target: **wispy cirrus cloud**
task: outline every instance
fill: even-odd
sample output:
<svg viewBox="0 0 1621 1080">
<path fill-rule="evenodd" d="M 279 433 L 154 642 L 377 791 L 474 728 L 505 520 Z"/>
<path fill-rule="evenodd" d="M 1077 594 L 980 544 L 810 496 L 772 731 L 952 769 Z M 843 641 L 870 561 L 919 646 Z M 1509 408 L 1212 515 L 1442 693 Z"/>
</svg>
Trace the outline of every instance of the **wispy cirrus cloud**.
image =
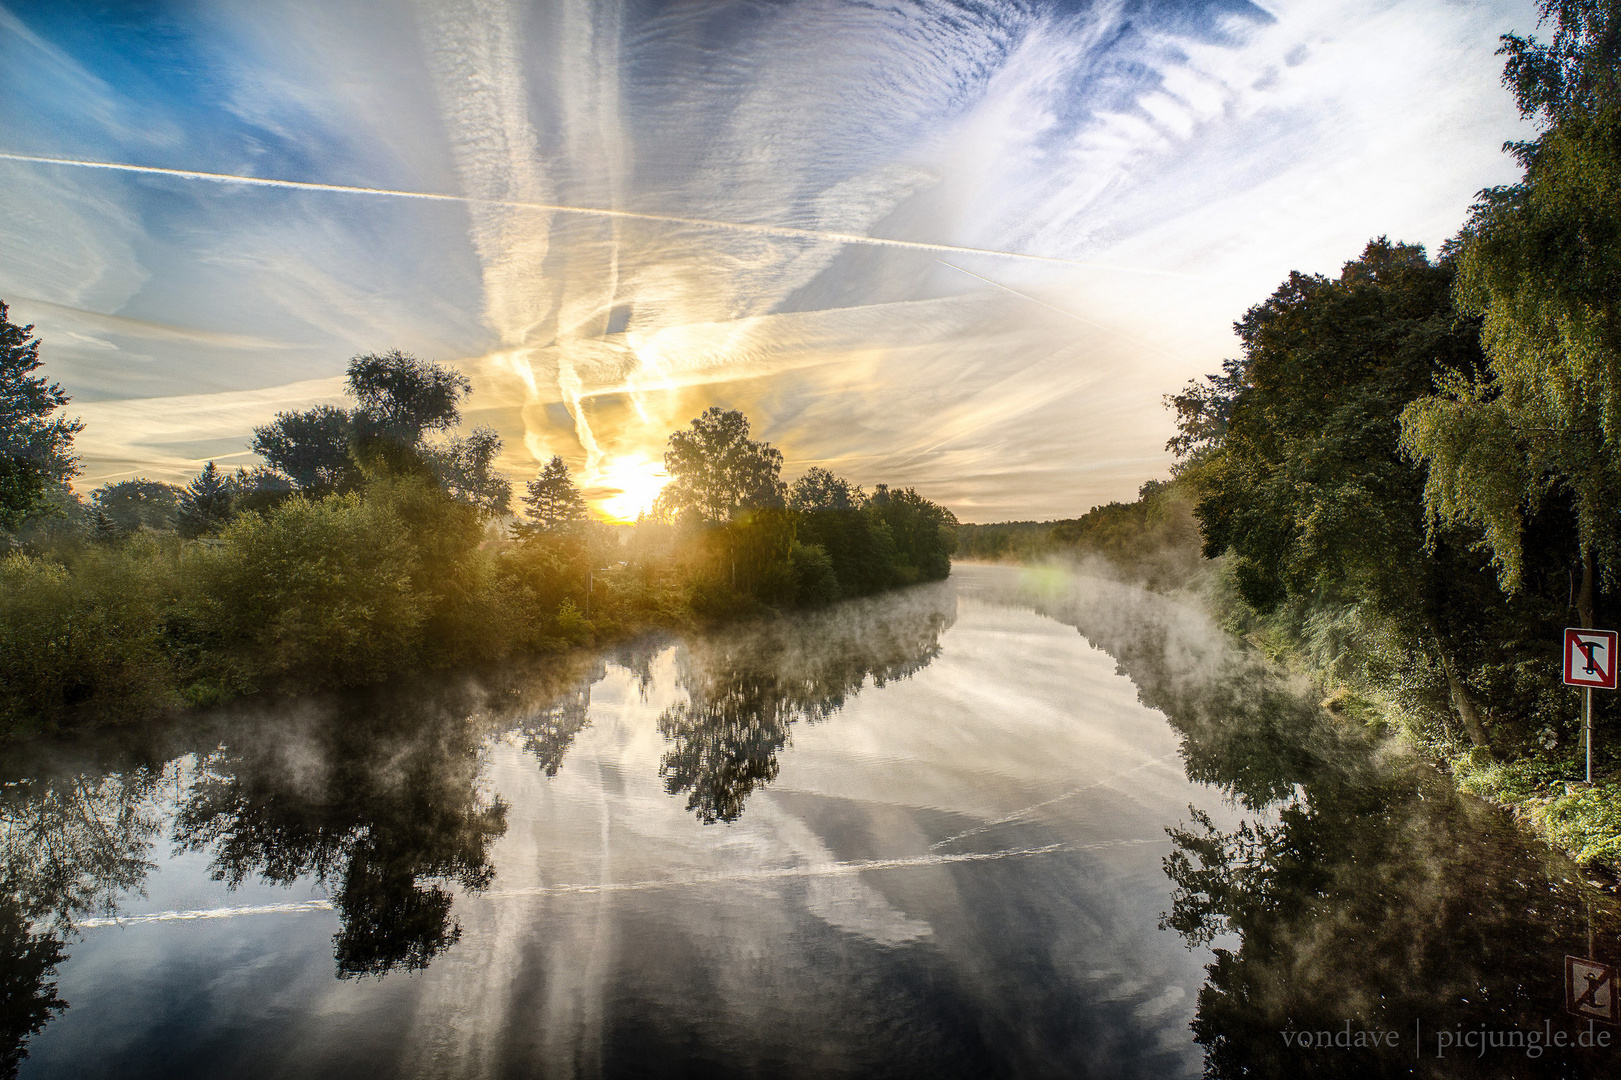
<svg viewBox="0 0 1621 1080">
<path fill-rule="evenodd" d="M 47 345 L 68 383 L 89 397 L 171 399 L 189 388 L 251 391 L 335 376 L 353 352 L 397 346 L 463 364 L 476 378 L 475 418 L 501 427 L 512 470 L 562 452 L 603 497 L 651 490 L 664 435 L 711 402 L 744 408 L 796 467 L 824 463 L 864 482 L 913 483 L 972 518 L 1064 516 L 1130 493 L 1165 466 L 1162 396 L 1233 349 L 1229 324 L 1293 269 L 1332 271 L 1377 233 L 1437 244 L 1459 225 L 1474 190 L 1513 176 L 1498 146 L 1523 130 L 1497 76 L 1496 35 L 1535 24 L 1530 3 L 1330 0 L 1023 3 L 680 2 L 653 7 L 562 1 L 456 0 L 381 13 L 364 5 L 227 5 L 169 18 L 165 48 L 182 51 L 158 93 L 130 98 L 136 76 L 105 62 L 91 79 L 79 45 L 99 15 L 20 3 L 9 17 L 29 31 L 44 80 L 102 101 L 80 127 L 53 131 L 36 103 L 0 119 L 0 150 L 71 157 L 145 154 L 138 164 L 459 195 L 487 202 L 433 206 L 312 192 L 234 191 L 177 178 L 59 177 L 22 164 L 0 164 L 9 203 L 41 207 L 8 220 L 0 287 L 67 308 L 288 346 L 271 350 L 64 326 Z M 1100 266 L 1023 265 L 850 245 L 821 232 L 1058 255 Z M 596 207 L 683 220 L 591 219 L 517 203 Z M 125 464 L 178 471 L 185 455 L 149 456 Z M 693 218 L 805 231 L 718 231 Z M 122 431 L 107 443 L 135 456 L 148 442 Z M 1164 278 L 1111 272 L 1110 265 L 1185 273 Z M 97 419 L 112 426 L 144 423 L 139 409 Z M 131 116 L 151 120 L 152 139 L 131 135 Z"/>
</svg>

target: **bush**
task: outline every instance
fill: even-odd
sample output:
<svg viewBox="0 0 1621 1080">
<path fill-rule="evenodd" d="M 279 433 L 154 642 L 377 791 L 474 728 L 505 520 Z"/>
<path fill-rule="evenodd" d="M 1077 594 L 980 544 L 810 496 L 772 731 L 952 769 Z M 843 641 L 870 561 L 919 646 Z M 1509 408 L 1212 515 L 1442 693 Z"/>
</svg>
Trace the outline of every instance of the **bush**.
<svg viewBox="0 0 1621 1080">
<path fill-rule="evenodd" d="M 176 587 L 177 560 L 152 541 L 139 541 L 121 549 L 90 549 L 77 553 L 76 566 L 15 553 L 0 560 L 0 722 L 11 735 L 42 725 L 53 726 L 74 714 L 104 720 L 138 719 L 175 702 L 161 645 L 161 613 Z"/>
<path fill-rule="evenodd" d="M 400 514 L 385 500 L 366 500 L 351 494 L 311 501 L 298 496 L 281 504 L 264 516 L 243 515 L 221 532 L 222 548 L 200 553 L 197 586 L 186 612 L 195 637 L 206 643 L 198 676 L 231 691 L 247 690 L 294 676 L 315 686 L 359 685 L 409 665 L 415 657 L 425 615 L 422 599 L 412 584 L 419 560 Z"/>
</svg>

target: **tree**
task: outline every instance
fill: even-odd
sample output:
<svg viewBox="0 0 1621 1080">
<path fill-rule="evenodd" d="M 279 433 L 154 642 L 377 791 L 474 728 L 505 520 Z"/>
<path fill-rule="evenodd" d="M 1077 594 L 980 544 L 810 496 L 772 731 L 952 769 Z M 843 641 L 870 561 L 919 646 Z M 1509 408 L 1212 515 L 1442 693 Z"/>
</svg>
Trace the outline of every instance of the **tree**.
<svg viewBox="0 0 1621 1080">
<path fill-rule="evenodd" d="M 671 479 L 658 498 L 655 510 L 669 518 L 692 518 L 711 525 L 725 523 L 745 509 L 783 507 L 787 490 L 779 477 L 783 455 L 768 444 L 749 440 L 749 422 L 741 412 L 713 407 L 691 422 L 691 430 L 671 434 L 664 462 Z"/>
<path fill-rule="evenodd" d="M 454 438 L 445 443 L 424 447 L 423 453 L 431 470 L 441 485 L 452 498 L 477 508 L 486 514 L 501 515 L 509 511 L 511 499 L 511 483 L 496 470 L 494 464 L 503 444 L 493 428 L 478 427 L 466 437 Z"/>
<path fill-rule="evenodd" d="M 72 449 L 73 437 L 84 428 L 81 421 L 52 415 L 71 400 L 59 383 L 48 382 L 44 376 L 30 374 L 40 367 L 38 339 L 31 337 L 33 325 L 21 326 L 9 321 L 7 304 L 0 300 L 0 527 L 15 528 L 40 503 L 49 485 L 63 483 L 80 471 Z"/>
<path fill-rule="evenodd" d="M 892 537 L 899 561 L 901 581 L 908 583 L 919 580 L 942 580 L 950 574 L 950 554 L 955 548 L 954 528 L 958 522 L 952 513 L 908 488 L 893 491 L 881 483 L 870 500 L 870 510 L 885 526 Z"/>
<path fill-rule="evenodd" d="M 866 504 L 867 498 L 861 488 L 821 467 L 812 467 L 793 484 L 788 496 L 788 505 L 794 509 L 802 511 L 832 510 L 839 511 L 859 509 Z"/>
<path fill-rule="evenodd" d="M 270 467 L 287 476 L 298 489 L 316 494 L 347 490 L 359 482 L 359 472 L 351 451 L 353 415 L 348 409 L 323 405 L 304 411 L 278 413 L 270 424 L 256 428 L 252 449 L 262 457 Z"/>
<path fill-rule="evenodd" d="M 1401 623 L 1411 640 L 1436 649 L 1460 716 L 1475 743 L 1486 737 L 1459 674 L 1458 648 L 1477 621 L 1463 613 L 1483 603 L 1479 560 L 1442 532 L 1425 539 L 1422 473 L 1400 454 L 1399 417 L 1407 404 L 1425 395 L 1437 377 L 1478 371 L 1482 363 L 1475 323 L 1459 319 L 1450 302 L 1454 269 L 1447 258 L 1432 264 L 1421 246 L 1390 243 L 1381 237 L 1335 279 L 1297 273 L 1235 325 L 1245 353 L 1212 384 L 1220 392 L 1173 397 L 1182 434 L 1172 447 L 1201 456 L 1195 480 L 1203 495 L 1196 508 L 1209 558 L 1232 550 L 1240 593 L 1257 611 L 1270 611 L 1286 598 L 1345 605 L 1368 601 L 1383 615 Z"/>
<path fill-rule="evenodd" d="M 385 353 L 356 356 L 349 361 L 347 387 L 360 406 L 353 410 L 327 405 L 303 411 L 278 414 L 272 423 L 255 429 L 254 450 L 302 491 L 320 494 L 356 490 L 369 475 L 414 473 L 432 476 L 452 497 L 488 513 L 505 514 L 510 503 L 510 483 L 493 468 L 502 443 L 492 428 L 478 428 L 467 436 L 433 444 L 425 441 L 429 433 L 446 431 L 460 422 L 459 402 L 470 392 L 470 382 L 456 370 L 393 349 Z"/>
<path fill-rule="evenodd" d="M 587 510 L 584 498 L 580 490 L 570 477 L 568 468 L 560 456 L 554 455 L 542 469 L 536 479 L 528 482 L 522 501 L 527 509 L 525 519 L 518 527 L 524 535 L 559 532 L 573 527 L 586 520 Z"/>
<path fill-rule="evenodd" d="M 99 487 L 91 494 L 91 504 L 97 514 L 106 516 L 120 532 L 127 534 L 142 528 L 157 531 L 174 529 L 183 489 L 167 483 L 139 478 Z"/>
<path fill-rule="evenodd" d="M 238 484 L 219 470 L 214 462 L 210 461 L 197 477 L 181 492 L 176 522 L 180 536 L 190 539 L 214 534 L 233 517 Z"/>
<path fill-rule="evenodd" d="M 379 354 L 356 355 L 348 364 L 347 388 L 360 404 L 356 417 L 362 422 L 365 435 L 385 438 L 404 446 L 416 446 L 428 432 L 450 430 L 460 422 L 459 402 L 471 391 L 468 379 L 455 370 L 395 349 Z"/>
<path fill-rule="evenodd" d="M 1403 445 L 1429 468 L 1424 502 L 1434 522 L 1480 529 L 1499 567 L 1504 589 L 1516 592 L 1524 579 L 1526 521 L 1550 498 L 1570 502 L 1576 517 L 1576 559 L 1582 574 L 1577 606 L 1584 625 L 1593 625 L 1596 579 L 1621 573 L 1621 532 L 1614 509 L 1621 501 L 1621 202 L 1621 102 L 1617 92 L 1617 51 L 1621 38 L 1621 10 L 1603 0 L 1546 0 L 1541 11 L 1557 25 L 1552 44 L 1505 36 L 1505 82 L 1515 90 L 1523 115 L 1537 117 L 1545 128 L 1538 140 L 1510 147 L 1526 170 L 1518 185 L 1484 191 L 1460 240 L 1458 297 L 1461 309 L 1482 319 L 1489 369 L 1476 378 L 1454 376 L 1440 380 L 1437 393 L 1413 404 L 1403 416 Z"/>
</svg>

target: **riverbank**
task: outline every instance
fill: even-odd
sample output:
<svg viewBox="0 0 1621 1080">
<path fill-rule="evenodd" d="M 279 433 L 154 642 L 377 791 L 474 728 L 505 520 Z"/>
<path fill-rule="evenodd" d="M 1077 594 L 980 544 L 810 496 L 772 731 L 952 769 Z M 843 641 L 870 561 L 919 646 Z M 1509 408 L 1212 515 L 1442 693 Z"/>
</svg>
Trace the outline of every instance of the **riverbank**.
<svg viewBox="0 0 1621 1080">
<path fill-rule="evenodd" d="M 263 511 L 239 513 L 212 538 L 199 542 L 152 529 L 103 540 L 69 528 L 0 558 L 0 739 L 16 739 L 86 724 L 125 723 L 261 695 L 288 696 L 375 685 L 422 672 L 451 671 L 611 644 L 651 629 L 680 630 L 826 604 L 948 574 L 948 516 L 906 489 L 848 510 L 747 510 L 721 525 L 640 525 L 629 538 L 589 523 L 507 539 L 500 524 L 419 476 L 380 476 L 358 491 L 315 498 L 294 495 Z"/>
<path fill-rule="evenodd" d="M 1543 684 L 1536 713 L 1519 712 L 1492 701 L 1489 683 L 1480 706 L 1487 732 L 1498 737 L 1475 746 L 1462 720 L 1442 664 L 1435 658 L 1403 649 L 1397 637 L 1353 608 L 1284 609 L 1267 619 L 1246 606 L 1232 583 L 1230 565 L 1226 559 L 1209 562 L 1187 588 L 1218 619 L 1282 669 L 1305 675 L 1319 689 L 1323 708 L 1376 731 L 1388 732 L 1447 774 L 1462 791 L 1509 811 L 1530 833 L 1579 864 L 1594 884 L 1615 891 L 1621 878 L 1621 782 L 1616 779 L 1614 749 L 1603 744 L 1603 726 L 1596 728 L 1593 785 L 1584 784 L 1584 753 L 1577 723 L 1577 691 L 1558 685 L 1556 642 L 1548 642 L 1547 657 L 1517 664 L 1529 670 L 1520 678 Z M 1559 691 L 1564 690 L 1565 722 L 1549 719 L 1560 712 Z M 1479 684 L 1466 673 L 1465 694 Z"/>
<path fill-rule="evenodd" d="M 1198 606 L 1220 628 L 1280 675 L 1308 680 L 1323 709 L 1354 729 L 1392 738 L 1451 777 L 1458 789 L 1505 810 L 1536 838 L 1576 862 L 1595 886 L 1621 892 L 1621 787 L 1600 727 L 1594 785 L 1578 783 L 1583 774 L 1580 745 L 1567 741 L 1520 754 L 1470 746 L 1455 718 L 1447 714 L 1449 702 L 1437 671 L 1425 679 L 1412 675 L 1425 659 L 1379 657 L 1391 644 L 1375 640 L 1377 627 L 1354 626 L 1355 613 L 1282 611 L 1269 618 L 1258 615 L 1238 596 L 1228 559 L 1205 560 L 1186 550 L 1182 558 L 1160 551 L 1147 561 L 1152 570 L 1145 574 L 1143 562 L 1112 560 L 1096 552 L 1062 554 L 1050 546 L 1042 559 L 1021 562 L 1040 591 L 1042 575 L 1056 572 L 1088 574 Z M 1165 566 L 1179 567 L 1182 573 L 1166 575 Z M 1491 717 L 1499 725 L 1509 718 Z"/>
</svg>

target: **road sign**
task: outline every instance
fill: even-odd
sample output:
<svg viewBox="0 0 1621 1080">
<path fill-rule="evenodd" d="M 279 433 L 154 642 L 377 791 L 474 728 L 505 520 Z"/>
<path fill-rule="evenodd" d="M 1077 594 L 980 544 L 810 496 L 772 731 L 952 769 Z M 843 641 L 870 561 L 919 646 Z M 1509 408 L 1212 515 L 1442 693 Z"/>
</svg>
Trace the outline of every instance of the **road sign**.
<svg viewBox="0 0 1621 1080">
<path fill-rule="evenodd" d="M 1566 1010 L 1578 1016 L 1613 1025 L 1621 1024 L 1621 1000 L 1617 996 L 1617 968 L 1591 960 L 1566 955 L 1565 961 Z"/>
<path fill-rule="evenodd" d="M 1613 690 L 1617 688 L 1617 632 L 1613 631 L 1566 628 L 1564 642 L 1564 683 L 1575 686 Z"/>
</svg>

